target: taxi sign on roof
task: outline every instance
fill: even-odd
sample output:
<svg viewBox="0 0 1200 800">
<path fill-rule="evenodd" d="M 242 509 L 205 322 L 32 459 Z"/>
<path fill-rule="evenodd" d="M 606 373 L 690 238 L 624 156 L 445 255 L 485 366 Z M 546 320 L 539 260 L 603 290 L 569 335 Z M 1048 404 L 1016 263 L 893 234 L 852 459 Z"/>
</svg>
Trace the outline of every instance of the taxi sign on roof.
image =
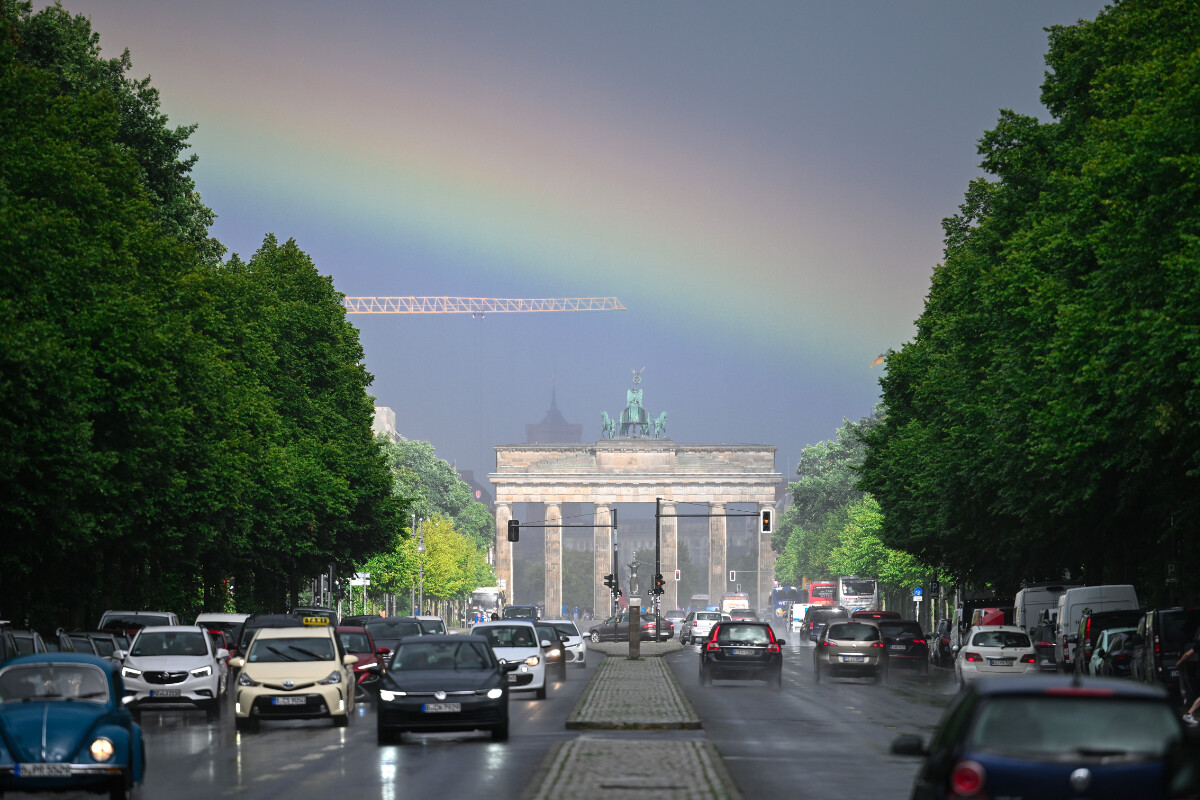
<svg viewBox="0 0 1200 800">
<path fill-rule="evenodd" d="M 323 625 L 327 626 L 330 625 L 330 619 L 326 616 L 304 616 L 301 621 L 303 625 Z"/>
</svg>

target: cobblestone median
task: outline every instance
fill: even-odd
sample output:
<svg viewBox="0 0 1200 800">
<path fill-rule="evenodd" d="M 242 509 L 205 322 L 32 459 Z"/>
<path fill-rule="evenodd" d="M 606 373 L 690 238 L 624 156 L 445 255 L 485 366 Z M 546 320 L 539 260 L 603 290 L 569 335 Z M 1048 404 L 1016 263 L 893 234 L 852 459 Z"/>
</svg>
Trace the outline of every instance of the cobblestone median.
<svg viewBox="0 0 1200 800">
<path fill-rule="evenodd" d="M 645 641 L 640 643 L 640 657 L 658 657 L 683 650 L 685 646 L 674 640 L 670 640 L 663 642 L 653 642 Z M 588 650 L 603 653 L 608 656 L 627 657 L 629 650 L 629 642 L 588 642 Z"/>
<path fill-rule="evenodd" d="M 568 729 L 594 728 L 599 729 L 701 728 L 700 721 L 666 663 L 660 658 L 633 660 L 617 657 L 604 659 L 565 722 Z"/>
<path fill-rule="evenodd" d="M 522 800 L 569 797 L 573 800 L 644 800 L 648 795 L 660 800 L 714 800 L 722 798 L 741 800 L 741 796 L 713 745 L 706 741 L 664 741 L 652 739 L 608 738 L 582 736 L 576 740 L 554 745 Z"/>
</svg>

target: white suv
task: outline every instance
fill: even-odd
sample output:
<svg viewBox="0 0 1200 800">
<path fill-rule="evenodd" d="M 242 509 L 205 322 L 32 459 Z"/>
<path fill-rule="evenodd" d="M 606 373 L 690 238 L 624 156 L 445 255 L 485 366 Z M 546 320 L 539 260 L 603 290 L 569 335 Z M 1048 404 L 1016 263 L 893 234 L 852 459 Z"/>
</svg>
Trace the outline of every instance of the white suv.
<svg viewBox="0 0 1200 800">
<path fill-rule="evenodd" d="M 722 613 L 717 611 L 696 611 L 688 614 L 681 626 L 679 637 L 681 644 L 693 644 L 705 641 L 713 625 L 722 619 Z"/>
<path fill-rule="evenodd" d="M 123 663 L 121 671 L 126 695 L 134 697 L 129 708 L 135 713 L 146 707 L 161 705 L 190 705 L 205 710 L 210 720 L 219 716 L 226 689 L 226 660 L 230 654 L 224 649 L 214 649 L 211 638 L 205 630 L 195 626 L 151 626 L 140 630 L 127 651 L 117 651 Z"/>
</svg>

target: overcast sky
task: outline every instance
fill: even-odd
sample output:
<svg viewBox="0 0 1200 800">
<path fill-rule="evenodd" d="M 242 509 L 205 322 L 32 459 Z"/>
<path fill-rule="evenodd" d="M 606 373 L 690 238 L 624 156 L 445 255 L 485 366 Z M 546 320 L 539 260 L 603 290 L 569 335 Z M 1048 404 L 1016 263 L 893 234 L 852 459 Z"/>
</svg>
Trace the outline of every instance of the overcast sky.
<svg viewBox="0 0 1200 800">
<path fill-rule="evenodd" d="M 1048 26 L 1093 18 L 1105 4 L 1091 0 L 963 2 L 436 2 L 302 2 L 298 0 L 63 0 L 67 9 L 90 16 L 106 56 L 131 49 L 134 77 L 151 76 L 172 124 L 199 124 L 193 136 L 198 190 L 219 216 L 213 234 L 247 258 L 269 233 L 296 240 L 340 291 L 352 296 L 619 297 L 624 312 L 465 316 L 351 316 L 360 329 L 377 403 L 394 408 L 403 435 L 432 442 L 440 456 L 465 469 L 494 469 L 493 445 L 524 442 L 526 424 L 543 419 L 554 383 L 561 413 L 584 426 L 584 441 L 600 438 L 600 412 L 620 413 L 634 368 L 643 368 L 644 402 L 652 417 L 668 410 L 668 435 L 677 442 L 742 442 L 776 445 L 778 471 L 793 473 L 802 447 L 831 437 L 842 421 L 868 415 L 880 397 L 874 357 L 911 339 L 942 245 L 941 219 L 955 212 L 970 179 L 979 175 L 976 142 L 1003 108 L 1047 118 L 1039 99 Z"/>
</svg>

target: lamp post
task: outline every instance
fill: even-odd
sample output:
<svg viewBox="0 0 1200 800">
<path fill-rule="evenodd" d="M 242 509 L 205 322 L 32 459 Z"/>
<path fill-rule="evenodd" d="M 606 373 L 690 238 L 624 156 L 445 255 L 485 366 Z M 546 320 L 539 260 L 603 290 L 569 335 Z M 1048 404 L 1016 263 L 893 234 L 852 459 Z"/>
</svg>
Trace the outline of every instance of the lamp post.
<svg viewBox="0 0 1200 800">
<path fill-rule="evenodd" d="M 423 544 L 423 520 L 420 520 L 418 530 L 418 545 L 417 549 L 418 555 L 419 574 L 418 607 L 420 609 L 415 616 L 419 616 L 424 607 L 423 598 L 423 556 L 425 552 L 425 548 Z"/>
</svg>

